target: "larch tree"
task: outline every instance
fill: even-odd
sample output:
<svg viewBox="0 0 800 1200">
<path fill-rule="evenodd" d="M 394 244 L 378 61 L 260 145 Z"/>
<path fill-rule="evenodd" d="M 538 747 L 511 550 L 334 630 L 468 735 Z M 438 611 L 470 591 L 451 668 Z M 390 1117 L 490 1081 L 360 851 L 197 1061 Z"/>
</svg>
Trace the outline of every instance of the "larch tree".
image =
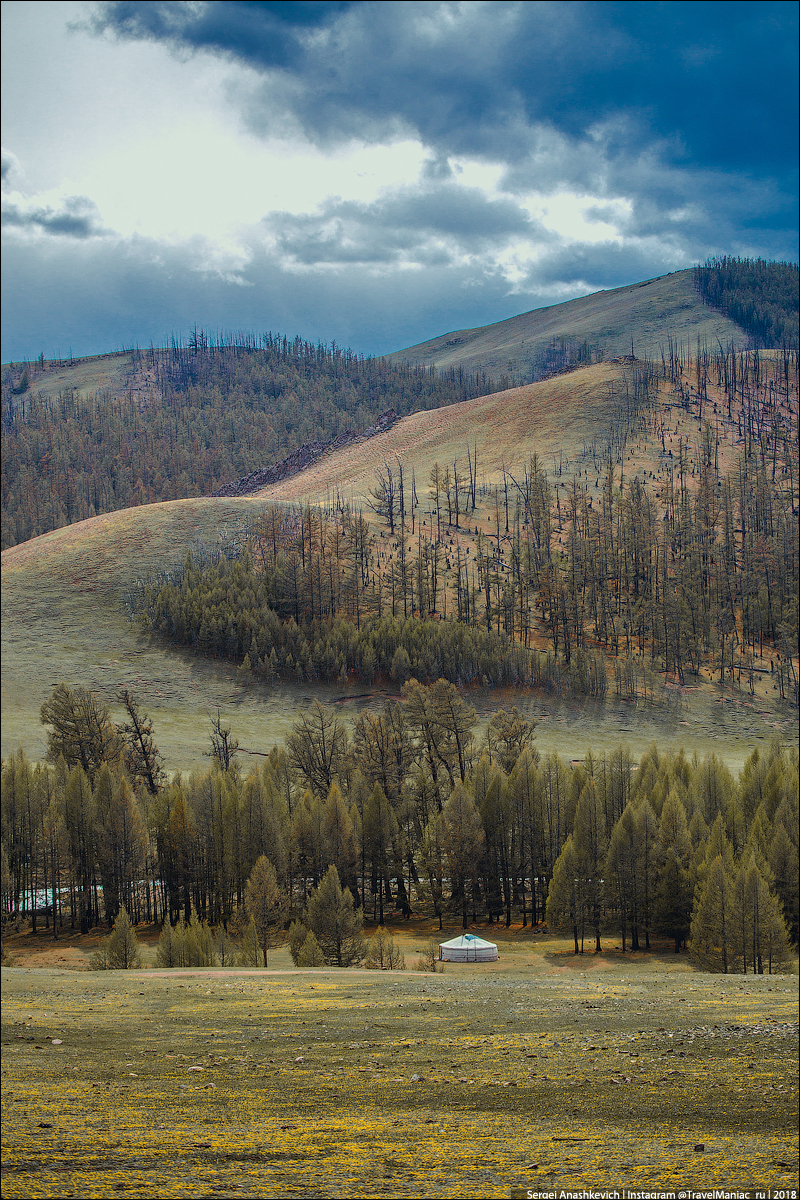
<svg viewBox="0 0 800 1200">
<path fill-rule="evenodd" d="M 108 711 L 99 701 L 95 694 L 82 688 L 72 689 L 60 682 L 54 689 L 51 695 L 42 705 L 40 711 L 40 722 L 51 727 L 47 737 L 48 745 L 47 760 L 55 763 L 62 754 L 69 768 L 80 765 L 92 783 L 102 763 L 115 763 L 122 756 L 123 740 L 110 718 Z"/>
<path fill-rule="evenodd" d="M 604 891 L 603 869 L 608 842 L 605 825 L 605 817 L 601 800 L 593 779 L 589 778 L 579 798 L 572 835 L 578 876 L 586 893 L 591 923 L 594 932 L 596 953 L 601 951 L 601 925 Z"/>
<path fill-rule="evenodd" d="M 469 880 L 474 889 L 479 871 L 479 866 L 485 847 L 485 835 L 480 815 L 471 796 L 460 782 L 454 788 L 443 810 L 441 817 L 441 829 L 442 839 L 448 858 L 452 895 L 460 898 L 462 913 L 462 928 L 466 929 L 469 894 L 467 885 Z"/>
<path fill-rule="evenodd" d="M 691 874 L 692 847 L 684 808 L 676 791 L 672 788 L 665 801 L 662 810 L 657 850 L 658 862 L 658 878 L 654 909 L 654 920 L 656 929 L 673 937 L 675 953 L 679 952 L 681 944 L 685 943 L 690 929 L 693 893 Z"/>
<path fill-rule="evenodd" d="M 691 923 L 691 942 L 693 952 L 711 969 L 726 973 L 735 964 L 737 919 L 736 910 L 735 880 L 732 859 L 728 860 L 719 852 L 708 865 L 696 901 Z"/>
<path fill-rule="evenodd" d="M 244 897 L 245 909 L 251 921 L 255 924 L 264 967 L 268 965 L 267 952 L 273 941 L 276 932 L 282 922 L 285 911 L 285 897 L 279 886 L 274 867 L 263 854 L 256 862 L 246 886 Z"/>
<path fill-rule="evenodd" d="M 583 879 L 578 876 L 579 863 L 575 851 L 573 838 L 570 834 L 555 864 L 548 892 L 546 911 L 548 928 L 557 929 L 567 924 L 571 929 L 574 943 L 574 954 L 582 953 L 584 931 L 587 913 L 586 892 Z"/>
<path fill-rule="evenodd" d="M 287 740 L 287 750 L 291 764 L 318 796 L 326 798 L 332 784 L 343 768 L 348 746 L 347 732 L 344 726 L 330 709 L 315 701 L 308 712 L 303 713 L 295 724 Z"/>
<path fill-rule="evenodd" d="M 772 893 L 759 865 L 758 857 L 752 850 L 742 861 L 734 884 L 736 929 L 736 953 L 744 973 L 750 968 L 754 974 L 763 974 L 765 965 L 769 974 L 789 960 L 789 938 L 779 899 Z"/>
<path fill-rule="evenodd" d="M 336 868 L 333 864 L 327 871 L 318 888 L 314 890 L 308 900 L 306 922 L 308 927 L 314 934 L 323 953 L 326 964 L 347 967 L 358 964 L 365 956 L 367 948 L 363 933 L 363 909 L 356 909 L 349 888 L 342 889 Z"/>
<path fill-rule="evenodd" d="M 340 879 L 348 886 L 356 887 L 356 873 L 357 851 L 353 824 L 339 786 L 335 782 L 331 787 L 325 805 L 323 824 L 323 843 L 327 862 L 336 866 Z"/>
<path fill-rule="evenodd" d="M 123 755 L 126 768 L 132 779 L 141 779 L 152 796 L 156 794 L 166 783 L 166 775 L 163 768 L 163 758 L 155 744 L 153 733 L 153 724 L 148 715 L 140 712 L 138 702 L 128 689 L 123 689 L 120 694 L 120 698 L 129 719 L 118 728 L 125 740 Z"/>
<path fill-rule="evenodd" d="M 371 865 L 373 884 L 373 894 L 378 899 L 379 909 L 379 923 L 383 925 L 384 913 L 384 895 L 389 886 L 390 868 L 393 841 L 397 836 L 399 828 L 394 811 L 382 787 L 376 782 L 364 810 L 363 819 L 363 838 L 368 859 Z"/>
</svg>

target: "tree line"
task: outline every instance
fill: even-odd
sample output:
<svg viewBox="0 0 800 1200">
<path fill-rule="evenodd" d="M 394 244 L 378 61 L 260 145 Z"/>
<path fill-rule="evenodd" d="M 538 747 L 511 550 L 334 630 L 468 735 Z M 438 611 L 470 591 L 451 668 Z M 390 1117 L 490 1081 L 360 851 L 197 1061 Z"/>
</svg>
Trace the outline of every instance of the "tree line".
<svg viewBox="0 0 800 1200">
<path fill-rule="evenodd" d="M 235 928 L 243 913 L 253 916 L 247 890 L 257 863 L 266 859 L 276 926 L 308 917 L 310 898 L 334 866 L 338 885 L 349 892 L 355 909 L 383 925 L 386 913 L 420 911 L 468 922 L 485 919 L 569 928 L 578 954 L 588 933 L 596 950 L 612 931 L 631 949 L 650 949 L 654 937 L 668 937 L 722 969 L 776 970 L 798 937 L 798 755 L 775 742 L 752 753 L 738 779 L 713 755 L 701 760 L 650 749 L 636 765 L 625 747 L 569 764 L 536 750 L 533 724 L 516 709 L 497 710 L 480 745 L 474 737 L 474 711 L 455 687 L 442 679 L 427 687 L 411 679 L 398 702 L 387 701 L 382 711 L 362 713 L 351 730 L 329 709 L 316 703 L 301 715 L 287 740 L 245 775 L 237 739 L 217 715 L 209 769 L 168 781 L 160 770 L 150 722 L 128 696 L 125 724 L 117 727 L 94 695 L 59 686 L 41 712 L 49 728 L 49 763 L 32 765 L 20 749 L 2 767 L 3 914 L 42 909 L 55 937 L 65 923 L 85 930 L 126 910 L 131 919 Z"/>
<path fill-rule="evenodd" d="M 663 444 L 663 476 L 625 475 L 624 462 L 593 463 L 565 484 L 553 485 L 537 454 L 519 466 L 504 468 L 500 485 L 478 485 L 477 452 L 466 447 L 466 460 L 434 465 L 427 482 L 408 476 L 401 463 L 387 463 L 377 474 L 370 501 L 379 528 L 346 504 L 328 509 L 268 507 L 238 539 L 230 554 L 198 566 L 190 558 L 167 577 L 140 582 L 133 595 L 134 610 L 155 632 L 199 651 L 239 661 L 246 676 L 342 679 L 352 672 L 369 685 L 376 676 L 500 684 L 514 682 L 603 697 L 610 685 L 604 656 L 614 656 L 614 688 L 619 696 L 638 695 L 656 669 L 682 682 L 708 664 L 723 683 L 755 687 L 756 674 L 768 668 L 782 697 L 797 704 L 798 517 L 796 425 L 783 416 L 782 362 L 765 365 L 732 349 L 693 360 L 693 388 L 675 347 L 663 367 L 682 399 L 718 410 L 708 391 L 716 376 L 741 423 L 743 446 L 731 471 L 721 469 L 719 426 L 705 417 L 695 446 L 679 435 L 672 446 L 664 414 L 647 416 Z"/>
<path fill-rule="evenodd" d="M 367 429 L 387 407 L 402 415 L 458 402 L 493 390 L 487 376 L 452 368 L 444 372 L 358 356 L 349 351 L 272 334 L 214 338 L 196 330 L 187 345 L 175 339 L 166 350 L 131 351 L 133 366 L 129 388 L 119 396 L 103 390 L 91 397 L 67 390 L 54 398 L 36 389 L 35 364 L 21 364 L 4 372 L 2 411 L 2 548 L 13 545 L 47 531 L 103 513 L 146 503 L 211 494 L 226 483 L 277 462 L 307 442 L 329 442 L 346 431 Z"/>
<path fill-rule="evenodd" d="M 705 263 L 694 268 L 695 285 L 705 303 L 721 311 L 747 332 L 756 346 L 798 348 L 798 263 L 776 262 L 731 256 L 720 256 L 707 259 Z"/>
</svg>

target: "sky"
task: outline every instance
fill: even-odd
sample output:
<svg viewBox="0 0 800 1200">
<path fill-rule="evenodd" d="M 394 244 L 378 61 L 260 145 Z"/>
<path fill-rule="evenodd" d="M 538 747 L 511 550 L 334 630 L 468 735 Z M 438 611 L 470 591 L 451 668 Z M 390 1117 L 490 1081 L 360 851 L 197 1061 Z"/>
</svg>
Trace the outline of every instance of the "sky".
<svg viewBox="0 0 800 1200">
<path fill-rule="evenodd" d="M 508 0 L 248 3 L 240 2 L 5 0 L 2 4 L 2 361 L 86 355 L 185 337 L 195 325 L 214 332 L 280 332 L 376 355 L 603 289 L 644 280 L 724 254 L 797 261 L 797 3 L 782 0 L 645 0 Z"/>
</svg>

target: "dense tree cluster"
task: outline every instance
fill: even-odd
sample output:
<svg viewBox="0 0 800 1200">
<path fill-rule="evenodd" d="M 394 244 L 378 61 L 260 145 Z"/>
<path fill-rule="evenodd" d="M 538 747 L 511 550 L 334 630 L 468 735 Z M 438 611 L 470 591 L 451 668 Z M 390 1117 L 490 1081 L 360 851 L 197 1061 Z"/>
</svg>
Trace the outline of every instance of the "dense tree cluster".
<svg viewBox="0 0 800 1200">
<path fill-rule="evenodd" d="M 695 284 L 704 302 L 723 312 L 749 334 L 754 344 L 759 347 L 784 347 L 798 348 L 798 264 L 727 256 L 708 259 L 704 264 L 695 268 Z"/>
<path fill-rule="evenodd" d="M 91 781 L 78 756 L 32 767 L 21 750 L 9 756 L 2 767 L 3 913 L 40 908 L 46 893 L 53 927 L 113 921 L 123 906 L 133 921 L 166 920 L 163 964 L 213 952 L 204 924 L 245 929 L 249 955 L 262 964 L 276 930 L 292 920 L 293 952 L 299 957 L 308 937 L 308 961 L 357 961 L 365 953 L 360 931 L 364 914 L 383 924 L 385 911 L 422 909 L 439 918 L 460 914 L 463 925 L 480 918 L 542 922 L 571 929 L 577 954 L 588 932 L 596 949 L 611 931 L 632 949 L 647 949 L 658 936 L 692 948 L 704 961 L 721 970 L 777 970 L 798 932 L 798 757 L 776 743 L 751 755 L 737 781 L 718 759 L 662 754 L 653 746 L 636 765 L 625 748 L 567 765 L 556 755 L 538 755 L 531 725 L 516 709 L 496 712 L 483 745 L 474 742 L 474 712 L 453 686 L 441 680 L 429 687 L 410 680 L 400 701 L 361 715 L 351 733 L 332 711 L 316 703 L 299 719 L 284 749 L 275 748 L 245 777 L 236 757 L 225 771 L 216 757 L 210 769 L 148 790 L 143 778 L 132 782 L 122 758 L 100 765 Z"/>
<path fill-rule="evenodd" d="M 450 404 L 491 391 L 491 380 L 456 370 L 445 372 L 356 356 L 348 351 L 268 334 L 261 338 L 211 339 L 198 332 L 187 347 L 176 342 L 167 350 L 133 351 L 135 369 L 126 395 L 64 393 L 55 398 L 37 391 L 34 363 L 8 372 L 3 384 L 2 431 L 2 548 L 14 545 L 39 534 L 102 513 L 146 503 L 211 494 L 224 484 L 282 459 L 306 442 L 331 440 L 347 430 L 363 431 L 388 407 L 400 415 Z"/>
<path fill-rule="evenodd" d="M 692 448 L 682 435 L 668 449 L 665 411 L 645 413 L 663 446 L 664 471 L 660 479 L 628 476 L 610 460 L 578 475 L 555 489 L 537 456 L 504 472 L 502 486 L 478 488 L 476 456 L 443 468 L 435 463 L 427 490 L 388 463 L 373 488 L 374 510 L 386 528 L 378 531 L 348 506 L 330 510 L 267 508 L 232 555 L 249 546 L 239 562 L 186 563 L 168 579 L 140 585 L 136 606 L 154 631 L 199 651 L 240 661 L 247 676 L 343 679 L 352 671 L 368 684 L 380 673 L 402 683 L 407 677 L 493 684 L 519 682 L 603 697 L 608 687 L 604 653 L 615 658 L 613 686 L 621 697 L 652 690 L 652 670 L 662 670 L 681 681 L 708 663 L 723 682 L 753 684 L 767 654 L 781 696 L 797 703 L 798 519 L 796 420 L 791 419 L 796 361 L 761 362 L 758 352 L 743 355 L 732 349 L 697 355 L 690 370 L 671 347 L 662 369 L 682 407 L 697 407 L 702 435 Z M 720 466 L 719 401 L 708 398 L 714 386 L 726 397 L 742 448 L 731 471 Z M 648 391 L 650 375 L 632 386 Z"/>
<path fill-rule="evenodd" d="M 441 677 L 453 683 L 465 684 L 542 686 L 552 684 L 579 693 L 605 694 L 605 661 L 594 651 L 577 651 L 572 672 L 563 670 L 552 656 L 520 645 L 509 634 L 456 620 L 395 616 L 383 611 L 389 604 L 380 581 L 360 596 L 358 622 L 335 606 L 330 595 L 346 583 L 346 566 L 334 558 L 323 575 L 318 558 L 310 559 L 308 571 L 278 556 L 274 570 L 256 571 L 248 553 L 239 561 L 220 560 L 204 567 L 195 567 L 188 559 L 175 581 L 163 585 L 151 598 L 143 616 L 152 631 L 203 653 L 240 662 L 242 679 L 266 682 L 275 677 L 346 682 L 352 674 L 369 686 L 379 677 L 401 685 L 412 677 L 430 683 Z"/>
</svg>

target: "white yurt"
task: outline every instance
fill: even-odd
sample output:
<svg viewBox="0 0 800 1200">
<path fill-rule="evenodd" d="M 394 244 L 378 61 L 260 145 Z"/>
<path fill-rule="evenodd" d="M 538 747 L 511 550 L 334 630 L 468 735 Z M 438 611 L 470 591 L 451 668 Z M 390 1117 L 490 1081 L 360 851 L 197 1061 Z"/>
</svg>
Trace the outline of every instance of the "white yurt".
<svg viewBox="0 0 800 1200">
<path fill-rule="evenodd" d="M 440 960 L 458 962 L 479 962 L 496 961 L 499 957 L 497 946 L 473 934 L 463 934 L 458 937 L 439 945 Z"/>
</svg>

